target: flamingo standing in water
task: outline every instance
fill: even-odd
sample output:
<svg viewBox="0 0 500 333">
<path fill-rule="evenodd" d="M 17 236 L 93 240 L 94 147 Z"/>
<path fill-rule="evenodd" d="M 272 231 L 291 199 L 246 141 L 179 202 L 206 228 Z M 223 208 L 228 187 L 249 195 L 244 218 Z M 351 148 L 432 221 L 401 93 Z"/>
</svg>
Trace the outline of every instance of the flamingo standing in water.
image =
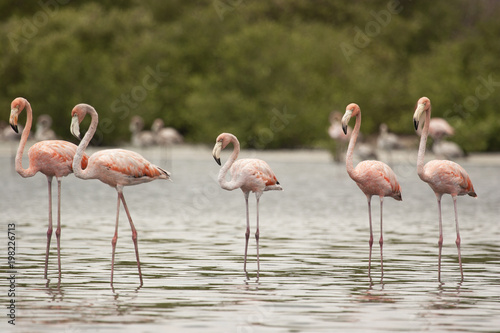
<svg viewBox="0 0 500 333">
<path fill-rule="evenodd" d="M 161 168 L 152 164 L 137 153 L 128 150 L 118 149 L 112 149 L 102 150 L 93 154 L 89 159 L 87 168 L 84 171 L 80 166 L 80 162 L 85 151 L 97 128 L 98 122 L 98 115 L 95 109 L 91 106 L 87 104 L 78 104 L 73 108 L 72 113 L 71 133 L 78 138 L 80 137 L 79 125 L 86 115 L 90 113 L 91 119 L 91 125 L 79 145 L 76 151 L 73 162 L 73 167 L 76 177 L 84 179 L 97 179 L 115 188 L 118 194 L 115 231 L 112 241 L 111 285 L 113 285 L 113 277 L 115 252 L 118 235 L 119 209 L 121 199 L 131 227 L 141 287 L 143 282 L 140 264 L 137 240 L 137 233 L 124 198 L 123 191 L 123 186 L 134 185 L 149 182 L 158 179 L 170 179 L 170 174 Z"/>
<path fill-rule="evenodd" d="M 461 240 L 459 230 L 457 207 L 457 196 L 462 195 L 468 195 L 473 197 L 477 197 L 472 183 L 466 171 L 458 164 L 454 162 L 446 160 L 432 160 L 424 165 L 424 158 L 427 138 L 429 133 L 429 127 L 431 116 L 431 103 L 428 97 L 421 97 L 418 101 L 417 106 L 413 118 L 415 129 L 418 130 L 419 120 L 421 116 L 425 111 L 425 121 L 421 136 L 418 154 L 417 165 L 417 172 L 420 178 L 430 186 L 435 193 L 438 205 L 439 221 L 439 237 L 438 244 L 439 248 L 438 271 L 438 280 L 441 281 L 441 258 L 443 239 L 441 209 L 441 198 L 443 194 L 451 194 L 454 204 L 456 230 L 457 236 L 456 241 L 461 277 L 463 281 L 463 273 L 460 248 Z"/>
<path fill-rule="evenodd" d="M 360 162 L 354 169 L 353 164 L 353 152 L 360 129 L 361 123 L 361 112 L 359 107 L 356 103 L 352 103 L 347 106 L 346 111 L 342 119 L 343 132 L 347 134 L 347 128 L 350 118 L 356 116 L 356 123 L 349 142 L 346 160 L 346 168 L 349 175 L 356 183 L 366 196 L 368 203 L 368 207 L 370 231 L 369 248 L 370 246 L 369 259 L 369 275 L 371 268 L 371 259 L 373 239 L 371 212 L 371 196 L 378 195 L 380 199 L 380 237 L 379 241 L 381 256 L 381 268 L 383 276 L 383 258 L 382 251 L 383 247 L 382 216 L 383 201 L 384 197 L 388 196 L 400 201 L 402 200 L 401 193 L 401 188 L 393 171 L 388 165 L 382 162 L 373 160 L 368 160 Z"/>
<path fill-rule="evenodd" d="M 66 141 L 58 140 L 46 140 L 35 143 L 28 151 L 29 163 L 29 167 L 25 170 L 22 165 L 22 159 L 24 150 L 32 125 L 33 116 L 30 103 L 25 98 L 19 97 L 11 102 L 11 112 L 9 121 L 11 126 L 16 133 L 18 132 L 18 116 L 26 107 L 27 113 L 27 118 L 24 131 L 23 130 L 15 161 L 15 169 L 21 176 L 25 178 L 34 176 L 37 172 L 41 172 L 47 177 L 48 185 L 49 210 L 46 251 L 44 278 L 47 278 L 49 252 L 51 239 L 53 231 L 52 218 L 52 182 L 54 175 L 58 183 L 57 220 L 56 234 L 57 242 L 58 270 L 59 278 L 61 278 L 60 242 L 61 232 L 60 214 L 61 198 L 61 178 L 68 175 L 73 172 L 72 163 L 77 147 L 75 144 Z M 88 156 L 83 155 L 79 161 L 81 169 L 87 166 Z"/>
<path fill-rule="evenodd" d="M 230 191 L 239 188 L 243 191 L 246 205 L 246 230 L 245 237 L 244 270 L 248 278 L 246 266 L 248 243 L 250 233 L 248 200 L 250 192 L 255 192 L 256 200 L 257 219 L 255 236 L 257 248 L 257 279 L 259 279 L 260 264 L 259 261 L 259 200 L 264 191 L 275 190 L 283 190 L 275 175 L 269 166 L 265 161 L 258 159 L 244 159 L 236 160 L 240 151 L 240 145 L 238 139 L 233 134 L 227 133 L 222 133 L 217 137 L 213 152 L 213 156 L 216 162 L 221 166 L 220 155 L 221 151 L 231 142 L 233 145 L 233 151 L 229 158 L 220 170 L 218 177 L 219 185 L 224 189 Z M 226 181 L 226 175 L 229 169 L 231 173 L 231 181 Z"/>
</svg>

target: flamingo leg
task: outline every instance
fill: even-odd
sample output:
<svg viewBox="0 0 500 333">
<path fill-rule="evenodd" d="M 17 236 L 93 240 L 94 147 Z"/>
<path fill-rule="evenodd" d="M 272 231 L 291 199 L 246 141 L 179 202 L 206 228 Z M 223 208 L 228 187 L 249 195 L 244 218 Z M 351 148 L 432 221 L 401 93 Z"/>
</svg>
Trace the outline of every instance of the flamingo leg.
<svg viewBox="0 0 500 333">
<path fill-rule="evenodd" d="M 438 279 L 440 283 L 441 281 L 441 259 L 442 251 L 443 239 L 442 224 L 441 203 L 441 199 L 442 195 L 438 194 L 436 194 L 438 206 L 439 222 L 439 234 L 438 245 L 439 249 L 438 264 Z"/>
<path fill-rule="evenodd" d="M 248 202 L 249 192 L 245 192 L 244 194 L 246 207 L 246 223 L 245 242 L 244 262 L 244 270 L 248 280 L 248 274 L 246 269 L 247 255 L 249 237 L 250 233 L 249 214 L 249 209 Z"/>
<path fill-rule="evenodd" d="M 381 271 L 382 277 L 383 275 L 383 201 L 384 197 L 382 196 L 380 196 L 380 237 L 379 241 L 380 249 Z"/>
<path fill-rule="evenodd" d="M 260 267 L 259 254 L 259 235 L 260 237 L 259 228 L 259 204 L 260 196 L 263 194 L 257 192 L 256 195 L 256 212 L 257 216 L 256 223 L 256 231 L 255 235 L 257 251 L 257 281 L 259 278 Z"/>
<path fill-rule="evenodd" d="M 120 200 L 120 196 L 118 191 L 117 207 L 116 216 L 115 228 L 115 232 L 114 235 L 112 239 L 112 260 L 111 265 L 112 263 L 111 270 L 111 286 L 113 286 L 113 281 L 114 265 L 115 255 L 116 245 L 118 237 L 118 230 L 119 216 Z"/>
<path fill-rule="evenodd" d="M 59 274 L 59 280 L 61 277 L 61 257 L 60 252 L 61 254 L 60 247 L 61 227 L 61 179 L 58 177 L 56 177 L 58 184 L 58 202 L 57 221 L 57 225 L 55 235 L 56 233 L 57 245 L 58 264 Z"/>
<path fill-rule="evenodd" d="M 48 261 L 50 248 L 50 244 L 53 230 L 52 219 L 52 181 L 53 177 L 51 176 L 47 176 L 48 188 L 48 196 L 49 200 L 48 204 L 49 212 L 48 220 L 47 239 L 45 263 L 45 265 L 44 278 L 47 279 L 48 269 Z"/>
<path fill-rule="evenodd" d="M 120 188 L 118 192 L 119 199 L 120 197 L 121 199 L 126 213 L 129 221 L 132 233 L 132 239 L 134 243 L 136 258 L 138 269 L 140 279 L 140 283 L 141 287 L 143 285 L 143 281 L 140 262 L 139 256 L 138 243 L 137 239 L 138 237 L 136 229 L 134 225 L 130 214 L 124 197 L 123 193 Z"/>
<path fill-rule="evenodd" d="M 372 253 L 373 237 L 372 223 L 371 210 L 371 196 L 367 196 L 368 207 L 369 219 L 370 236 L 369 241 L 369 275 L 370 277 L 371 267 L 371 257 Z"/>
<path fill-rule="evenodd" d="M 459 263 L 461 275 L 461 277 L 462 281 L 464 277 L 463 274 L 462 264 L 461 255 L 461 250 L 460 246 L 461 244 L 461 240 L 460 236 L 458 219 L 457 204 L 457 197 L 455 196 L 453 196 L 454 208 L 455 213 L 456 231 L 457 234 L 456 243 L 458 254 Z"/>
</svg>

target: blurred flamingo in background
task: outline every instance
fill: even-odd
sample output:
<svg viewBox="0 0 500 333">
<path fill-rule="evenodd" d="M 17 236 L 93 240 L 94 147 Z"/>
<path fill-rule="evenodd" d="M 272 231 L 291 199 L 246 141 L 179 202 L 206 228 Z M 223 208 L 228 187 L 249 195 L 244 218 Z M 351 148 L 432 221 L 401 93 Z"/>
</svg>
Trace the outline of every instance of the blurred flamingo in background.
<svg viewBox="0 0 500 333">
<path fill-rule="evenodd" d="M 458 164 L 454 162 L 446 160 L 432 160 L 424 165 L 424 158 L 431 117 L 431 101 L 426 97 L 421 97 L 418 101 L 416 109 L 413 118 L 415 129 L 418 130 L 419 120 L 421 116 L 425 111 L 425 120 L 420 141 L 417 163 L 417 172 L 420 178 L 430 186 L 435 193 L 438 205 L 439 221 L 439 239 L 438 244 L 439 248 L 438 271 L 438 278 L 441 282 L 441 258 L 443 239 L 441 209 L 441 198 L 443 194 L 451 194 L 454 205 L 456 230 L 457 236 L 456 241 L 461 277 L 463 281 L 463 273 L 460 248 L 461 240 L 459 230 L 457 207 L 457 196 L 462 195 L 469 195 L 473 197 L 477 197 L 472 183 L 466 171 Z"/>
<path fill-rule="evenodd" d="M 161 118 L 156 118 L 151 126 L 151 130 L 154 136 L 155 143 L 164 149 L 161 151 L 162 157 L 164 152 L 166 156 L 165 158 L 161 157 L 161 161 L 166 160 L 168 163 L 171 159 L 170 148 L 176 144 L 181 144 L 183 141 L 183 137 L 175 128 L 171 127 L 164 127 L 164 122 Z"/>
<path fill-rule="evenodd" d="M 152 132 L 143 130 L 144 126 L 144 122 L 141 116 L 133 116 L 130 123 L 129 128 L 132 134 L 131 139 L 131 143 L 133 147 L 143 148 L 153 146 L 155 143 L 155 138 Z"/>
<path fill-rule="evenodd" d="M 24 98 L 18 97 L 12 101 L 11 105 L 10 124 L 16 133 L 18 132 L 18 127 L 17 123 L 19 114 L 26 108 L 27 112 L 27 118 L 24 132 L 23 130 L 15 161 L 15 169 L 21 176 L 25 178 L 34 176 L 38 172 L 43 173 L 47 178 L 48 185 L 49 211 L 44 278 L 47 278 L 49 250 L 53 230 L 52 219 L 52 180 L 55 175 L 58 183 L 57 220 L 56 234 L 57 242 L 58 268 L 59 278 L 61 278 L 61 265 L 60 252 L 61 220 L 60 216 L 61 196 L 61 178 L 68 175 L 73 172 L 72 165 L 77 146 L 72 143 L 60 140 L 49 140 L 37 142 L 28 150 L 29 164 L 27 169 L 23 169 L 22 162 L 23 153 L 31 129 L 33 116 L 30 103 Z M 81 169 L 87 167 L 88 156 L 82 155 L 79 161 Z"/>
<path fill-rule="evenodd" d="M 51 128 L 52 124 L 52 120 L 51 116 L 46 114 L 43 114 L 39 116 L 38 115 L 37 120 L 35 134 L 34 136 L 36 141 L 50 140 L 54 140 L 57 138 L 55 133 Z"/>
<path fill-rule="evenodd" d="M 248 279 L 246 266 L 248 243 L 250 233 L 249 214 L 248 200 L 250 192 L 254 192 L 256 196 L 256 205 L 257 217 L 255 238 L 257 247 L 257 279 L 259 279 L 260 264 L 259 261 L 259 200 L 264 191 L 275 190 L 283 190 L 275 175 L 269 166 L 265 161 L 258 159 L 243 159 L 237 160 L 240 150 L 240 144 L 237 138 L 233 134 L 227 133 L 222 133 L 217 137 L 213 152 L 213 156 L 217 163 L 221 166 L 220 155 L 221 151 L 231 142 L 233 145 L 233 151 L 229 158 L 219 171 L 218 180 L 221 188 L 230 191 L 239 188 L 243 191 L 246 205 L 246 223 L 244 265 L 244 270 Z M 231 173 L 231 181 L 226 181 L 226 175 L 229 169 Z"/>
<path fill-rule="evenodd" d="M 432 138 L 432 144 L 431 148 L 432 152 L 436 155 L 436 157 L 448 159 L 460 158 L 465 156 L 464 152 L 460 146 L 457 143 L 445 140 L 446 138 L 454 135 L 455 131 L 453 127 L 443 118 L 437 118 L 435 117 L 430 119 L 429 125 L 428 136 Z M 420 137 L 422 132 L 421 127 L 417 129 L 417 133 Z"/>
<path fill-rule="evenodd" d="M 383 123 L 379 126 L 380 132 L 377 141 L 377 148 L 386 152 L 388 156 L 388 162 L 391 166 L 393 164 L 392 157 L 392 151 L 401 148 L 400 140 L 396 134 L 389 132 L 387 124 Z"/>
<path fill-rule="evenodd" d="M 400 201 L 402 200 L 401 193 L 401 188 L 394 173 L 390 167 L 384 163 L 379 161 L 369 160 L 360 162 L 354 169 L 353 164 L 353 153 L 357 138 L 360 131 L 361 121 L 361 112 L 359 107 L 356 103 L 351 103 L 346 107 L 346 111 L 342 119 L 343 132 L 347 134 L 347 128 L 350 118 L 356 116 L 355 126 L 350 139 L 346 159 L 346 168 L 349 175 L 363 192 L 367 198 L 368 206 L 370 232 L 369 247 L 370 247 L 369 258 L 369 276 L 371 269 L 371 259 L 373 239 L 371 212 L 371 196 L 378 195 L 380 199 L 380 237 L 379 241 L 381 256 L 381 269 L 383 277 L 383 257 L 382 253 L 383 247 L 383 232 L 382 228 L 383 222 L 383 197 L 388 196 Z"/>
<path fill-rule="evenodd" d="M 132 232 L 132 239 L 134 243 L 136 258 L 140 280 L 141 287 L 143 282 L 140 264 L 137 239 L 137 233 L 124 198 L 123 191 L 124 186 L 134 185 L 149 182 L 158 179 L 170 179 L 170 174 L 161 168 L 150 163 L 140 155 L 132 151 L 120 149 L 110 149 L 98 151 L 89 157 L 87 169 L 83 170 L 80 166 L 80 162 L 85 151 L 97 128 L 98 122 L 98 115 L 95 109 L 91 106 L 87 104 L 78 104 L 73 108 L 72 113 L 71 133 L 78 138 L 80 137 L 79 125 L 86 115 L 90 113 L 91 119 L 91 124 L 84 137 L 77 148 L 73 163 L 74 173 L 78 178 L 87 179 L 97 179 L 104 183 L 109 185 L 117 190 L 118 196 L 115 228 L 115 232 L 112 241 L 112 252 L 111 285 L 113 285 L 113 277 L 115 252 L 118 235 L 119 209 L 121 200 L 129 221 Z"/>
<path fill-rule="evenodd" d="M 352 130 L 349 126 L 347 129 L 347 133 L 344 134 L 341 121 L 342 117 L 342 113 L 338 111 L 332 111 L 329 116 L 330 126 L 328 129 L 328 133 L 331 138 L 335 141 L 335 148 L 334 161 L 339 162 L 344 161 L 344 151 L 345 143 L 349 141 L 351 134 Z"/>
</svg>

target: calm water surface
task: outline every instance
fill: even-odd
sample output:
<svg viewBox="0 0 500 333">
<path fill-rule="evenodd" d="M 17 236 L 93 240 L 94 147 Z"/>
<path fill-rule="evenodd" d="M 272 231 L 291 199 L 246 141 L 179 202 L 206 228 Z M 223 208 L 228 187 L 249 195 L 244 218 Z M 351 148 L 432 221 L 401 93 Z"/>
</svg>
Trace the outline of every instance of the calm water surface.
<svg viewBox="0 0 500 333">
<path fill-rule="evenodd" d="M 444 332 L 500 332 L 500 189 L 500 157 L 473 157 L 461 162 L 473 180 L 479 198 L 460 197 L 458 201 L 465 279 L 461 283 L 456 251 L 453 205 L 449 195 L 443 199 L 444 244 L 443 251 L 442 283 L 437 282 L 437 207 L 434 194 L 415 174 L 415 153 L 409 153 L 393 166 L 403 189 L 403 201 L 384 200 L 384 275 L 380 269 L 380 254 L 375 241 L 371 279 L 368 275 L 368 223 L 366 198 L 345 172 L 345 166 L 333 164 L 325 152 L 244 152 L 244 156 L 258 156 L 269 161 L 285 191 L 265 193 L 261 201 L 261 279 L 256 281 L 255 240 L 251 237 L 248 267 L 250 279 L 246 281 L 243 269 L 245 214 L 244 199 L 240 191 L 227 192 L 220 189 L 216 181 L 219 166 L 212 160 L 210 148 L 178 148 L 171 152 L 172 161 L 165 163 L 157 150 L 142 151 L 144 157 L 171 170 L 173 182 L 161 181 L 125 188 L 125 196 L 138 231 L 144 284 L 140 289 L 129 225 L 122 208 L 117 248 L 114 291 L 110 286 L 111 239 L 114 231 L 116 191 L 96 180 L 84 181 L 71 176 L 63 179 L 62 220 L 62 279 L 58 282 L 55 243 L 53 239 L 48 281 L 42 278 L 47 224 L 47 189 L 44 175 L 23 179 L 13 171 L 8 149 L 4 149 L 0 157 L 2 193 L 1 201 L 4 259 L 7 251 L 7 223 L 16 223 L 16 329 L 7 323 L 7 270 L 2 266 L 2 311 L 0 327 L 1 332 L 156 332 L 166 328 L 168 332 Z M 379 237 L 379 199 L 373 199 L 375 240 Z M 251 197 L 252 234 L 255 226 L 255 198 Z"/>
</svg>

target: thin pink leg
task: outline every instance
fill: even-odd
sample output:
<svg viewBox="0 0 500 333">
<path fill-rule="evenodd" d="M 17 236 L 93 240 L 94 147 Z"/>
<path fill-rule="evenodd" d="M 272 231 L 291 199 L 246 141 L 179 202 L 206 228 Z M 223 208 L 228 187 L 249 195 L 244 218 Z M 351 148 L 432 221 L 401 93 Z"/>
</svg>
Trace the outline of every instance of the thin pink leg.
<svg viewBox="0 0 500 333">
<path fill-rule="evenodd" d="M 438 206 L 439 222 L 439 236 L 438 245 L 439 249 L 438 266 L 438 281 L 441 282 L 441 259 L 443 240 L 442 224 L 441 203 L 441 197 L 443 197 L 439 194 L 436 194 Z"/>
<path fill-rule="evenodd" d="M 248 243 L 248 238 L 250 238 L 250 216 L 248 212 L 248 196 L 251 192 L 246 192 L 244 193 L 245 197 L 245 203 L 247 219 L 247 228 L 245 232 L 245 258 L 243 264 L 243 269 L 248 280 L 247 263 Z"/>
<path fill-rule="evenodd" d="M 55 235 L 56 233 L 57 245 L 58 264 L 59 276 L 59 280 L 61 277 L 61 254 L 60 247 L 61 227 L 61 179 L 57 177 L 56 178 L 58 182 L 58 202 L 57 221 L 57 225 Z"/>
<path fill-rule="evenodd" d="M 117 205 L 116 218 L 115 227 L 115 231 L 114 235 L 112 239 L 112 260 L 111 265 L 112 263 L 111 272 L 111 284 L 113 287 L 113 283 L 114 265 L 115 255 L 116 245 L 118 237 L 118 230 L 119 216 L 120 200 L 120 196 L 118 191 Z"/>
<path fill-rule="evenodd" d="M 456 243 L 458 254 L 459 263 L 461 275 L 461 276 L 462 281 L 464 277 L 463 273 L 461 255 L 461 250 L 460 246 L 461 244 L 461 240 L 460 236 L 458 219 L 457 204 L 457 197 L 455 196 L 453 196 L 454 208 L 455 213 L 456 231 L 457 234 Z"/>
<path fill-rule="evenodd" d="M 45 265 L 44 278 L 47 279 L 48 271 L 48 261 L 50 248 L 50 244 L 53 230 L 52 219 L 52 181 L 53 177 L 51 176 L 47 176 L 48 186 L 48 192 L 49 204 L 48 202 L 49 208 L 49 215 L 48 219 L 49 219 L 48 223 L 47 236 L 46 254 L 45 261 Z"/>
<path fill-rule="evenodd" d="M 367 196 L 368 205 L 369 221 L 370 234 L 369 243 L 369 275 L 370 277 L 371 267 L 371 258 L 372 254 L 373 236 L 372 226 L 371 207 L 371 196 Z"/>
<path fill-rule="evenodd" d="M 249 215 L 249 208 L 248 204 L 249 192 L 245 192 L 244 194 L 246 207 L 246 223 L 245 242 L 244 261 L 244 271 L 246 275 L 246 276 L 248 280 L 248 275 L 246 267 L 247 258 L 248 244 L 250 232 Z"/>
<path fill-rule="evenodd" d="M 143 284 L 143 281 L 140 262 L 139 256 L 138 243 L 138 235 L 130 214 L 125 200 L 122 191 L 120 190 L 122 189 L 118 190 L 118 194 L 121 199 L 127 215 L 130 225 L 132 233 L 132 239 L 134 244 L 136 257 L 137 264 L 140 280 L 140 286 L 144 285 Z"/>
<path fill-rule="evenodd" d="M 260 234 L 259 231 L 259 204 L 260 196 L 263 194 L 257 192 L 256 195 L 256 212 L 257 216 L 256 223 L 256 231 L 255 235 L 257 251 L 257 280 L 259 280 L 260 265 L 259 252 L 259 238 Z"/>
<path fill-rule="evenodd" d="M 383 277 L 383 201 L 384 197 L 382 196 L 380 196 L 380 240 L 379 238 L 380 252 L 381 270 L 381 274 Z"/>
</svg>

